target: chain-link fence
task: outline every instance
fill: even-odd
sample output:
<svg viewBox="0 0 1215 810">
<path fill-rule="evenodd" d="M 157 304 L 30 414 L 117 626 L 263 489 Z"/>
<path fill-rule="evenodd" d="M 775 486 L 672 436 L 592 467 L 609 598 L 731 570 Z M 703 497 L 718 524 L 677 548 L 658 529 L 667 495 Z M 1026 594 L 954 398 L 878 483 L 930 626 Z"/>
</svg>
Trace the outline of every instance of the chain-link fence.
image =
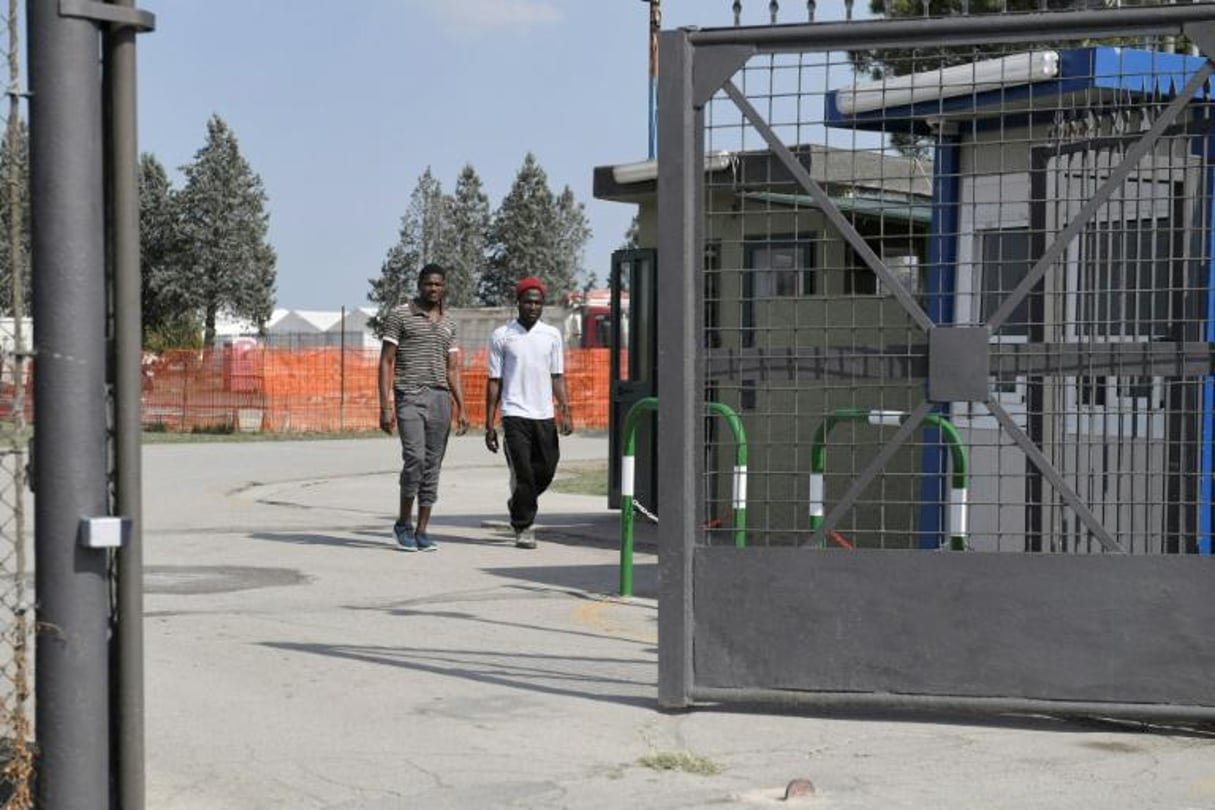
<svg viewBox="0 0 1215 810">
<path fill-rule="evenodd" d="M 27 465 L 32 419 L 29 359 L 32 325 L 21 314 L 26 312 L 28 266 L 23 224 L 28 200 L 26 139 L 21 110 L 19 33 L 16 0 L 9 0 L 0 27 L 0 47 L 4 48 L 8 77 L 8 103 L 2 107 L 4 142 L 0 152 L 0 260 L 4 294 L 0 309 L 7 316 L 0 319 L 0 623 L 0 723 L 0 799 L 11 809 L 31 807 L 34 766 L 33 725 L 33 586 L 32 523 L 27 505 Z"/>
</svg>

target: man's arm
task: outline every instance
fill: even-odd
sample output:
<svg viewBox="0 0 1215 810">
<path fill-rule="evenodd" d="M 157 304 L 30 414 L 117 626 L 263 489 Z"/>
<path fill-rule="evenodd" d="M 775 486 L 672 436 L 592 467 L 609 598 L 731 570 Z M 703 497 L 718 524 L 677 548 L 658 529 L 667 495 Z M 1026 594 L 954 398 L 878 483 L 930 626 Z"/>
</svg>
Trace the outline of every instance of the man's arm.
<svg viewBox="0 0 1215 810">
<path fill-rule="evenodd" d="M 496 378 L 487 379 L 485 409 L 485 442 L 488 449 L 496 454 L 499 446 L 498 439 L 495 427 L 496 413 L 500 397 L 501 387 L 501 380 Z"/>
<path fill-rule="evenodd" d="M 395 421 L 395 412 L 392 397 L 392 387 L 397 349 L 397 344 L 387 340 L 382 342 L 378 373 L 378 381 L 380 412 L 379 421 L 380 429 L 391 435 Z"/>
<path fill-rule="evenodd" d="M 457 350 L 448 351 L 447 364 L 447 379 L 449 390 L 455 405 L 455 414 L 457 425 L 457 435 L 463 435 L 467 432 L 469 424 L 465 412 L 462 385 L 461 353 Z"/>
<path fill-rule="evenodd" d="M 552 374 L 552 385 L 561 418 L 560 423 L 560 431 L 562 435 L 569 435 L 573 433 L 573 424 L 571 407 L 569 401 L 565 379 L 563 374 Z"/>
</svg>

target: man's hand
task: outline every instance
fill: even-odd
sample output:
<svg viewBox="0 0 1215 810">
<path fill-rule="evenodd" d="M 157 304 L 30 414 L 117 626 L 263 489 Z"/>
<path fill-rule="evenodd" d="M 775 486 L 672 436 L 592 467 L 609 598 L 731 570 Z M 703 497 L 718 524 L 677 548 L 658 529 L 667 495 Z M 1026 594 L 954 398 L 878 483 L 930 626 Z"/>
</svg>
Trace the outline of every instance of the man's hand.
<svg viewBox="0 0 1215 810">
<path fill-rule="evenodd" d="M 390 409 L 381 408 L 380 413 L 380 429 L 387 434 L 391 435 L 393 430 L 395 419 L 394 412 Z"/>
<path fill-rule="evenodd" d="M 470 425 L 468 420 L 462 413 L 457 419 L 456 436 L 464 436 L 468 431 Z"/>
<path fill-rule="evenodd" d="M 565 436 L 571 435 L 574 431 L 572 415 L 570 406 L 567 404 L 560 406 L 561 422 L 559 429 L 560 435 Z"/>
<path fill-rule="evenodd" d="M 498 436 L 496 431 L 492 426 L 485 429 L 485 444 L 488 450 L 493 453 L 497 453 L 499 448 Z"/>
</svg>

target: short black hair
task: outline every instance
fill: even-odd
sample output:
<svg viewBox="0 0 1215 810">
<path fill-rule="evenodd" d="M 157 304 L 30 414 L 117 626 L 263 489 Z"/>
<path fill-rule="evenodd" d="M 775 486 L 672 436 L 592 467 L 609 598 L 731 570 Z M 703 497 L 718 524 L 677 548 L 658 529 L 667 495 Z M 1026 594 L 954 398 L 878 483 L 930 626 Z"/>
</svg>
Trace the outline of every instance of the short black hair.
<svg viewBox="0 0 1215 810">
<path fill-rule="evenodd" d="M 438 275 L 445 279 L 447 272 L 446 268 L 436 262 L 431 262 L 422 267 L 418 275 L 418 283 L 420 286 L 426 277 L 432 275 Z"/>
</svg>

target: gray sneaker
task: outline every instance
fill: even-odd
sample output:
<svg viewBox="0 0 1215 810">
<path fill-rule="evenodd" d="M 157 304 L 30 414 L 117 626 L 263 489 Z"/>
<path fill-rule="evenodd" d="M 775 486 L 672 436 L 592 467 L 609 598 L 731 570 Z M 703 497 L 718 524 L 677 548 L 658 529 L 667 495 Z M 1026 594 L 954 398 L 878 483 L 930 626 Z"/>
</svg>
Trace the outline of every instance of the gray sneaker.
<svg viewBox="0 0 1215 810">
<path fill-rule="evenodd" d="M 515 538 L 515 544 L 517 548 L 528 549 L 535 549 L 537 544 L 534 527 L 529 527 L 524 529 L 516 531 Z"/>
<path fill-rule="evenodd" d="M 393 531 L 398 546 L 403 550 L 409 552 L 416 552 L 418 549 L 418 545 L 415 539 L 413 526 L 409 524 L 403 524 L 399 522 L 394 522 Z"/>
</svg>

